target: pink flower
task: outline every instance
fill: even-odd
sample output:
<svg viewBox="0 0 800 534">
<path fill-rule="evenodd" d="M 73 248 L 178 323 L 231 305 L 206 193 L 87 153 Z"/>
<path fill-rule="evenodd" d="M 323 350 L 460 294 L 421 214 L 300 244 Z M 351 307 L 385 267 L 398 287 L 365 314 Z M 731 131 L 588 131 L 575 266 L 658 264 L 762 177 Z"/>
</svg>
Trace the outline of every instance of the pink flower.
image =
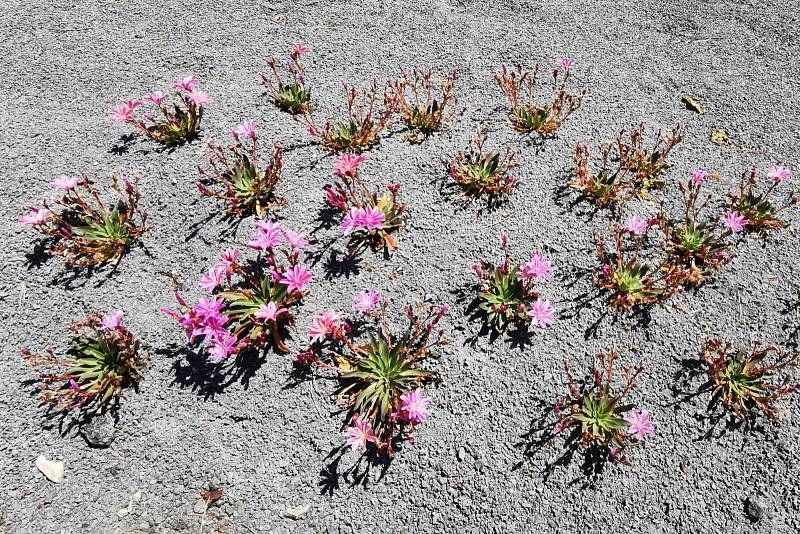
<svg viewBox="0 0 800 534">
<path fill-rule="evenodd" d="M 283 275 L 279 283 L 283 284 L 287 286 L 287 292 L 291 293 L 293 291 L 302 292 L 312 277 L 312 275 L 304 265 L 295 265 L 286 271 Z"/>
<path fill-rule="evenodd" d="M 624 229 L 629 232 L 636 235 L 643 235 L 648 229 L 648 222 L 636 216 L 632 216 L 626 220 L 625 224 Z"/>
<path fill-rule="evenodd" d="M 362 313 L 363 313 L 375 307 L 381 301 L 381 294 L 374 290 L 365 290 L 355 296 L 353 306 L 354 309 Z"/>
<path fill-rule="evenodd" d="M 694 183 L 699 185 L 707 177 L 707 173 L 704 171 L 695 169 L 690 172 L 691 178 Z"/>
<path fill-rule="evenodd" d="M 229 333 L 224 326 L 228 321 L 228 317 L 218 314 L 204 316 L 191 333 L 191 339 L 198 335 L 203 335 L 205 343 L 212 343 L 221 337 L 229 334 Z"/>
<path fill-rule="evenodd" d="M 366 155 L 362 154 L 357 155 L 355 154 L 347 153 L 340 156 L 334 164 L 334 176 L 342 176 L 354 174 L 366 158 Z"/>
<path fill-rule="evenodd" d="M 341 193 L 337 191 L 332 187 L 325 187 L 326 195 L 326 202 L 331 206 L 336 207 L 340 209 L 345 209 L 346 205 L 346 200 L 345 196 Z"/>
<path fill-rule="evenodd" d="M 531 305 L 531 309 L 526 313 L 531 318 L 533 323 L 539 326 L 545 326 L 551 324 L 554 319 L 554 311 L 549 301 L 547 300 L 538 300 Z"/>
<path fill-rule="evenodd" d="M 531 255 L 531 260 L 522 266 L 519 276 L 524 280 L 534 278 L 539 281 L 547 279 L 551 273 L 551 263 L 546 259 L 542 257 L 540 251 L 536 251 Z"/>
<path fill-rule="evenodd" d="M 308 246 L 308 242 L 305 237 L 305 234 L 292 231 L 288 229 L 284 231 L 284 236 L 287 242 L 292 249 L 300 250 Z"/>
<path fill-rule="evenodd" d="M 198 81 L 191 75 L 182 79 L 176 79 L 173 83 L 173 87 L 179 91 L 188 92 L 192 91 L 198 84 Z"/>
<path fill-rule="evenodd" d="M 166 96 L 163 92 L 159 91 L 154 91 L 145 97 L 150 101 L 157 106 L 161 106 Z"/>
<path fill-rule="evenodd" d="M 376 207 L 372 207 L 370 206 L 362 211 L 358 224 L 369 232 L 374 230 L 383 228 L 383 225 L 385 218 L 383 211 Z"/>
<path fill-rule="evenodd" d="M 310 327 L 308 332 L 311 338 L 312 343 L 324 340 L 327 336 L 335 333 L 341 326 L 341 322 L 344 316 L 343 314 L 329 310 L 320 315 L 315 316 Z"/>
<path fill-rule="evenodd" d="M 377 441 L 372 428 L 367 426 L 367 421 L 363 418 L 354 418 L 353 421 L 354 425 L 346 428 L 346 432 L 350 435 L 345 444 L 350 446 L 352 450 L 360 449 L 365 450 L 368 442 L 376 443 Z"/>
<path fill-rule="evenodd" d="M 422 390 L 418 388 L 401 396 L 402 406 L 401 410 L 408 421 L 415 424 L 423 423 L 427 418 L 429 414 L 427 407 L 431 400 L 427 398 L 422 398 Z"/>
<path fill-rule="evenodd" d="M 298 43 L 293 45 L 291 55 L 294 56 L 300 56 L 309 53 L 312 49 L 302 44 Z"/>
<path fill-rule="evenodd" d="M 101 318 L 100 327 L 103 330 L 114 330 L 118 328 L 121 324 L 124 317 L 123 311 L 118 309 L 110 311 Z"/>
<path fill-rule="evenodd" d="M 737 233 L 743 230 L 746 226 L 748 222 L 746 218 L 741 215 L 738 211 L 728 211 L 724 216 L 723 221 L 725 226 L 733 233 Z"/>
<path fill-rule="evenodd" d="M 264 304 L 260 305 L 259 311 L 255 312 L 254 317 L 261 319 L 266 323 L 270 321 L 276 321 L 279 316 L 289 311 L 285 308 L 278 308 L 274 302 L 269 302 L 268 304 Z"/>
<path fill-rule="evenodd" d="M 340 225 L 340 229 L 344 235 L 350 235 L 360 226 L 360 222 L 363 212 L 363 208 L 352 208 L 344 217 Z"/>
<path fill-rule="evenodd" d="M 232 129 L 232 135 L 237 141 L 241 137 L 251 137 L 252 139 L 256 139 L 256 127 L 255 122 L 247 120 L 242 122 L 241 124 Z"/>
<path fill-rule="evenodd" d="M 23 216 L 19 218 L 19 223 L 32 226 L 37 226 L 45 224 L 50 216 L 51 212 L 45 208 L 32 208 L 31 213 L 28 215 Z"/>
<path fill-rule="evenodd" d="M 224 301 L 219 296 L 213 296 L 206 298 L 200 298 L 194 309 L 199 317 L 204 318 L 211 317 L 219 315 L 224 306 Z"/>
<path fill-rule="evenodd" d="M 226 331 L 214 339 L 211 347 L 208 351 L 212 357 L 212 361 L 219 362 L 238 352 L 236 345 L 238 340 L 235 336 Z"/>
<path fill-rule="evenodd" d="M 235 269 L 240 252 L 238 249 L 232 248 L 224 251 L 221 254 L 213 269 L 222 272 L 229 280 Z"/>
<path fill-rule="evenodd" d="M 123 103 L 112 110 L 112 120 L 116 123 L 129 123 L 133 121 L 133 110 L 143 103 L 140 101 L 124 101 Z"/>
<path fill-rule="evenodd" d="M 66 176 L 62 176 L 54 179 L 49 183 L 54 189 L 66 191 L 70 191 L 74 189 L 77 184 L 79 180 L 78 178 L 70 178 Z"/>
<path fill-rule="evenodd" d="M 257 221 L 257 235 L 246 245 L 250 248 L 257 250 L 266 250 L 271 249 L 278 245 L 283 235 L 283 229 L 280 223 L 276 223 L 271 221 Z"/>
<path fill-rule="evenodd" d="M 648 435 L 653 436 L 655 435 L 654 426 L 650 419 L 651 412 L 647 410 L 643 410 L 640 412 L 634 409 L 628 415 L 624 416 L 624 420 L 629 423 L 628 434 L 632 435 L 636 434 L 640 440 L 644 440 Z"/>
<path fill-rule="evenodd" d="M 190 101 L 197 106 L 201 106 L 206 104 L 209 102 L 209 98 L 205 93 L 198 89 L 195 89 L 185 94 L 186 98 Z"/>
<path fill-rule="evenodd" d="M 81 393 L 81 389 L 77 383 L 74 379 L 70 379 L 69 381 L 69 385 L 70 389 L 76 393 Z"/>
<path fill-rule="evenodd" d="M 792 174 L 790 170 L 778 165 L 773 165 L 769 167 L 767 176 L 772 179 L 775 183 L 779 183 L 790 178 Z"/>
<path fill-rule="evenodd" d="M 216 268 L 211 268 L 207 273 L 200 278 L 199 284 L 199 288 L 205 291 L 210 293 L 214 291 L 221 283 L 223 274 L 221 270 Z"/>
<path fill-rule="evenodd" d="M 559 59 L 557 63 L 563 70 L 568 71 L 575 65 L 575 61 L 569 58 L 561 58 L 563 59 Z"/>
</svg>

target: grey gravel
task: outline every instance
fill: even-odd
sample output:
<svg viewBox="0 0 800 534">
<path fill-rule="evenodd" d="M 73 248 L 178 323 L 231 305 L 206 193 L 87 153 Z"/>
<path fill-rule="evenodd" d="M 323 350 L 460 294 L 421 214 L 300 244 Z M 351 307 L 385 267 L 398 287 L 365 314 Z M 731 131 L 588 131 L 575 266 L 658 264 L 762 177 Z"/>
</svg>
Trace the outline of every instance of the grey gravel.
<svg viewBox="0 0 800 534">
<path fill-rule="evenodd" d="M 114 440 L 116 433 L 113 418 L 107 414 L 103 414 L 92 418 L 85 424 L 81 425 L 80 432 L 89 445 L 96 447 L 108 447 Z"/>
<path fill-rule="evenodd" d="M 760 521 L 769 517 L 769 514 L 766 503 L 762 499 L 757 496 L 749 496 L 745 502 L 745 512 L 750 519 L 754 521 Z"/>
</svg>

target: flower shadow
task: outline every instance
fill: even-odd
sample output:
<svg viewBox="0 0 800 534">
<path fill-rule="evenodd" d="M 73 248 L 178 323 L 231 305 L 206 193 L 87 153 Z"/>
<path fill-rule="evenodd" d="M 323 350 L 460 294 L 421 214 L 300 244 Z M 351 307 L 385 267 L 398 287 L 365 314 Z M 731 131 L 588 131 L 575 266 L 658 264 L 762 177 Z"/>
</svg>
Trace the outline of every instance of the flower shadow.
<svg viewBox="0 0 800 534">
<path fill-rule="evenodd" d="M 177 351 L 169 349 L 155 351 L 159 354 L 178 356 L 172 367 L 174 378 L 171 385 L 177 385 L 182 388 L 189 388 L 205 400 L 211 400 L 217 395 L 222 393 L 233 384 L 239 383 L 247 391 L 251 380 L 266 361 L 265 354 L 263 350 L 246 350 L 239 353 L 231 360 L 220 362 L 210 362 L 207 357 L 198 347 L 190 346 L 185 346 Z"/>
<path fill-rule="evenodd" d="M 359 486 L 365 489 L 369 488 L 370 484 L 380 482 L 385 476 L 392 461 L 390 457 L 371 446 L 359 456 L 353 464 L 343 469 L 340 464 L 349 450 L 345 444 L 334 447 L 325 458 L 325 464 L 320 473 L 320 480 L 318 484 L 321 495 L 333 496 L 335 492 L 341 489 L 341 480 L 352 489 Z M 373 479 L 371 475 L 375 469 L 380 469 L 377 477 Z"/>
</svg>

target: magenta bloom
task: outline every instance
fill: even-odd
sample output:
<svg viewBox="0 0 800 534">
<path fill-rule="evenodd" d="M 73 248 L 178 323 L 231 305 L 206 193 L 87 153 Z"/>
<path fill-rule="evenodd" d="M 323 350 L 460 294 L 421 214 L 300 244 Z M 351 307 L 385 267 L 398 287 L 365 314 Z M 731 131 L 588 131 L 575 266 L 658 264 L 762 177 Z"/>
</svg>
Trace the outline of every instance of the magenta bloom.
<svg viewBox="0 0 800 534">
<path fill-rule="evenodd" d="M 209 102 L 209 98 L 205 93 L 198 89 L 195 89 L 190 92 L 186 93 L 185 97 L 197 106 L 201 106 L 206 104 Z"/>
<path fill-rule="evenodd" d="M 56 178 L 49 183 L 54 189 L 66 191 L 70 191 L 74 189 L 77 184 L 79 180 L 78 178 L 70 178 L 66 176 L 62 176 Z"/>
<path fill-rule="evenodd" d="M 340 225 L 340 229 L 344 235 L 351 235 L 356 229 L 360 227 L 360 220 L 364 209 L 358 208 L 352 208 L 344 217 Z"/>
<path fill-rule="evenodd" d="M 381 301 L 381 294 L 374 290 L 365 290 L 355 296 L 353 306 L 353 308 L 359 312 L 363 313 L 375 307 Z"/>
<path fill-rule="evenodd" d="M 543 257 L 539 251 L 535 251 L 531 256 L 531 260 L 522 266 L 519 275 L 524 281 L 533 278 L 540 281 L 547 279 L 551 274 L 552 269 L 551 264 L 547 259 Z"/>
<path fill-rule="evenodd" d="M 535 325 L 544 326 L 551 324 L 554 319 L 554 311 L 549 301 L 547 300 L 538 300 L 532 304 L 530 309 L 527 314 Z"/>
<path fill-rule="evenodd" d="M 45 208 L 32 208 L 31 213 L 28 215 L 23 216 L 19 218 L 19 222 L 26 225 L 35 226 L 42 225 L 46 223 L 51 213 L 50 211 Z"/>
<path fill-rule="evenodd" d="M 294 56 L 299 56 L 304 55 L 310 52 L 311 50 L 310 48 L 300 43 L 293 44 L 291 55 Z"/>
<path fill-rule="evenodd" d="M 206 274 L 201 277 L 198 286 L 204 291 L 211 293 L 221 284 L 223 274 L 221 270 L 216 268 L 211 268 Z"/>
<path fill-rule="evenodd" d="M 219 362 L 238 352 L 237 345 L 237 338 L 226 331 L 213 340 L 211 348 L 208 351 L 212 357 L 212 361 Z"/>
<path fill-rule="evenodd" d="M 194 309 L 199 317 L 203 318 L 217 316 L 219 315 L 224 306 L 224 302 L 223 299 L 217 296 L 212 296 L 207 298 L 200 298 Z"/>
<path fill-rule="evenodd" d="M 182 79 L 176 79 L 173 83 L 174 88 L 184 92 L 190 92 L 198 85 L 198 81 L 196 80 L 194 76 L 191 75 Z"/>
<path fill-rule="evenodd" d="M 629 423 L 628 434 L 632 435 L 636 434 L 640 440 L 644 440 L 648 435 L 653 436 L 655 435 L 654 426 L 650 419 L 651 412 L 647 410 L 643 410 L 640 412 L 634 409 L 628 415 L 624 416 L 624 420 Z"/>
<path fill-rule="evenodd" d="M 257 232 L 255 238 L 246 244 L 250 248 L 257 250 L 266 250 L 271 249 L 278 245 L 283 235 L 283 229 L 280 223 L 276 223 L 271 221 L 257 221 Z"/>
<path fill-rule="evenodd" d="M 326 187 L 326 202 L 331 206 L 339 208 L 344 210 L 346 207 L 346 200 L 345 196 L 341 193 L 335 190 L 331 187 Z"/>
<path fill-rule="evenodd" d="M 288 229 L 284 231 L 284 236 L 287 242 L 292 249 L 300 250 L 308 246 L 308 242 L 305 237 L 305 234 L 293 231 Z"/>
<path fill-rule="evenodd" d="M 315 316 L 308 331 L 312 341 L 312 343 L 322 341 L 328 336 L 336 332 L 340 327 L 344 314 L 328 310 L 321 315 Z"/>
<path fill-rule="evenodd" d="M 559 59 L 557 63 L 563 70 L 568 71 L 573 67 L 575 66 L 575 61 L 569 58 L 561 58 L 563 59 Z"/>
<path fill-rule="evenodd" d="M 362 154 L 357 155 L 355 154 L 347 153 L 340 156 L 334 164 L 334 176 L 342 176 L 354 174 L 366 158 L 366 155 Z"/>
<path fill-rule="evenodd" d="M 704 171 L 695 169 L 690 172 L 691 178 L 694 183 L 699 185 L 707 177 L 707 173 Z"/>
<path fill-rule="evenodd" d="M 365 450 L 368 442 L 374 443 L 377 441 L 372 428 L 367 425 L 367 421 L 363 418 L 354 418 L 353 421 L 354 425 L 346 428 L 346 431 L 349 435 L 345 445 L 349 445 L 353 451 L 358 449 Z"/>
<path fill-rule="evenodd" d="M 768 177 L 772 179 L 775 183 L 779 183 L 790 178 L 792 174 L 790 170 L 783 167 L 779 165 L 773 165 L 768 168 Z"/>
<path fill-rule="evenodd" d="M 427 418 L 429 414 L 427 407 L 431 400 L 427 398 L 422 398 L 422 390 L 418 388 L 401 396 L 402 406 L 402 411 L 406 419 L 410 422 L 416 424 L 423 423 Z"/>
<path fill-rule="evenodd" d="M 303 290 L 312 278 L 312 275 L 304 265 L 296 265 L 284 272 L 279 283 L 283 284 L 287 286 L 287 292 L 291 293 L 293 291 L 303 292 Z"/>
<path fill-rule="evenodd" d="M 163 92 L 159 91 L 154 91 L 145 97 L 150 101 L 157 106 L 161 106 L 166 96 Z"/>
<path fill-rule="evenodd" d="M 104 330 L 114 330 L 118 328 L 121 324 L 124 317 L 123 311 L 117 309 L 109 312 L 102 317 L 100 324 L 100 328 Z"/>
<path fill-rule="evenodd" d="M 116 123 L 129 123 L 133 121 L 133 110 L 143 103 L 139 101 L 124 101 L 123 103 L 112 110 L 112 120 Z"/>
<path fill-rule="evenodd" d="M 237 261 L 240 253 L 238 249 L 233 248 L 223 251 L 213 268 L 213 269 L 222 272 L 229 280 L 232 275 L 237 265 Z"/>
<path fill-rule="evenodd" d="M 383 228 L 383 225 L 385 218 L 383 211 L 376 207 L 372 207 L 370 206 L 363 210 L 359 217 L 358 224 L 369 232 L 374 230 Z"/>
<path fill-rule="evenodd" d="M 627 231 L 632 233 L 636 235 L 643 235 L 648 229 L 648 223 L 644 220 L 636 216 L 632 216 L 626 220 L 624 228 Z"/>
<path fill-rule="evenodd" d="M 266 323 L 270 321 L 276 321 L 280 315 L 288 312 L 288 309 L 284 308 L 278 308 L 274 302 L 270 302 L 265 305 L 263 304 L 260 306 L 259 311 L 255 312 L 254 317 L 261 319 Z"/>
<path fill-rule="evenodd" d="M 725 213 L 723 220 L 725 226 L 733 233 L 737 233 L 743 230 L 746 226 L 748 222 L 746 218 L 741 215 L 738 211 L 729 211 Z"/>
<path fill-rule="evenodd" d="M 232 129 L 232 136 L 238 141 L 240 137 L 249 137 L 255 140 L 256 136 L 256 127 L 255 122 L 247 120 L 242 122 L 241 124 Z"/>
</svg>

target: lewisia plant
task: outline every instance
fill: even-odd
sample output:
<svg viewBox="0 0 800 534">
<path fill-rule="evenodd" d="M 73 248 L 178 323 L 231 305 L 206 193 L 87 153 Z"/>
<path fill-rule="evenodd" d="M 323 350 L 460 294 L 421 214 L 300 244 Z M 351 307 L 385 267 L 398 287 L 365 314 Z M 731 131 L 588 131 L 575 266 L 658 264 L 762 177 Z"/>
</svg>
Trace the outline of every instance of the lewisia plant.
<svg viewBox="0 0 800 534">
<path fill-rule="evenodd" d="M 209 102 L 208 96 L 197 87 L 199 82 L 192 76 L 173 81 L 173 88 L 180 103 L 166 104 L 167 95 L 161 91 L 155 91 L 143 98 L 157 108 L 160 115 L 155 117 L 150 113 L 146 113 L 139 119 L 134 113 L 136 108 L 145 104 L 143 100 L 125 101 L 120 105 L 113 109 L 112 118 L 114 122 L 122 124 L 131 124 L 138 129 L 147 137 L 159 143 L 169 146 L 179 145 L 196 138 L 200 130 L 205 105 Z"/>
<path fill-rule="evenodd" d="M 454 89 L 457 71 L 453 70 L 440 82 L 438 95 L 432 80 L 432 69 L 422 69 L 414 67 L 410 73 L 405 70 L 401 70 L 401 77 L 389 83 L 394 93 L 398 112 L 406 126 L 415 132 L 408 138 L 413 142 L 419 142 L 462 114 L 463 110 L 459 109 Z"/>
<path fill-rule="evenodd" d="M 533 252 L 529 261 L 522 264 L 512 263 L 508 251 L 508 235 L 504 233 L 501 242 L 504 255 L 498 266 L 484 259 L 469 265 L 478 277 L 478 290 L 477 301 L 486 325 L 498 332 L 506 330 L 509 325 L 518 325 L 532 323 L 537 326 L 547 326 L 554 321 L 554 311 L 549 301 L 541 298 L 535 286 L 550 277 L 552 270 L 550 262 L 538 251 Z"/>
<path fill-rule="evenodd" d="M 340 210 L 344 214 L 340 227 L 343 234 L 350 237 L 350 250 L 351 254 L 363 247 L 369 246 L 375 249 L 394 250 L 399 246 L 393 234 L 402 227 L 408 204 L 400 204 L 397 197 L 401 184 L 385 184 L 389 192 L 382 193 L 380 197 L 369 189 L 357 170 L 367 155 L 343 154 L 334 164 L 334 183 L 326 188 L 326 200 L 329 205 Z"/>
<path fill-rule="evenodd" d="M 259 253 L 254 261 L 242 262 L 239 249 L 225 249 L 218 260 L 200 280 L 199 288 L 211 295 L 199 299 L 195 306 L 188 306 L 180 293 L 175 293 L 181 310 L 162 309 L 164 313 L 176 319 L 184 330 L 189 341 L 203 348 L 213 362 L 220 362 L 251 349 L 255 351 L 266 348 L 271 344 L 283 353 L 289 350 L 284 341 L 286 328 L 294 323 L 292 310 L 306 295 L 312 275 L 299 259 L 300 253 L 308 244 L 303 234 L 293 232 L 272 221 L 258 221 L 256 234 L 247 246 Z"/>
<path fill-rule="evenodd" d="M 535 95 L 539 68 L 538 64 L 529 72 L 519 66 L 515 69 L 510 69 L 504 64 L 501 71 L 493 76 L 506 97 L 511 108 L 508 117 L 509 124 L 518 132 L 527 134 L 534 132 L 543 137 L 553 135 L 572 114 L 580 108 L 582 100 L 586 93 L 585 89 L 578 93 L 568 92 L 567 87 L 575 62 L 567 58 L 557 61 L 552 73 L 552 98 L 544 104 L 538 103 Z"/>
<path fill-rule="evenodd" d="M 396 107 L 395 99 L 388 91 L 384 91 L 381 104 L 377 81 L 373 80 L 368 87 L 361 89 L 344 84 L 347 101 L 347 116 L 339 120 L 329 120 L 321 127 L 315 123 L 310 112 L 305 112 L 303 116 L 308 128 L 308 132 L 319 140 L 324 147 L 334 152 L 361 152 L 378 143 L 381 132 L 389 126 Z"/>
<path fill-rule="evenodd" d="M 613 349 L 607 353 L 597 353 L 590 375 L 576 385 L 568 360 L 564 362 L 567 379 L 567 394 L 557 400 L 554 407 L 555 421 L 554 434 L 566 434 L 568 447 L 579 444 L 586 452 L 587 456 L 593 463 L 608 461 L 615 464 L 629 464 L 628 451 L 630 447 L 640 444 L 649 436 L 655 436 L 654 424 L 651 420 L 651 411 L 638 409 L 627 401 L 629 394 L 637 387 L 636 380 L 644 368 L 640 365 L 634 369 L 623 367 L 620 380 L 619 373 L 614 371 L 614 364 L 620 355 Z"/>
<path fill-rule="evenodd" d="M 51 347 L 45 347 L 43 354 L 35 354 L 25 348 L 21 352 L 30 365 L 57 368 L 61 370 L 40 374 L 41 399 L 61 411 L 81 409 L 92 411 L 104 408 L 110 400 L 118 401 L 126 388 L 135 387 L 141 379 L 141 371 L 147 362 L 141 347 L 141 342 L 123 323 L 123 311 L 115 310 L 105 314 L 95 313 L 73 323 L 70 328 L 71 335 L 69 348 L 65 357 L 58 357 Z"/>
<path fill-rule="evenodd" d="M 386 310 L 389 303 L 372 289 L 355 296 L 353 308 L 359 316 L 358 325 L 367 324 L 366 339 L 356 333 L 360 329 L 352 326 L 343 313 L 328 311 L 314 318 L 310 331 L 311 345 L 297 355 L 295 362 L 301 368 L 318 368 L 330 370 L 338 376 L 340 383 L 336 398 L 347 411 L 347 444 L 354 450 L 366 450 L 370 445 L 392 457 L 397 442 L 406 439 L 413 441 L 418 426 L 428 418 L 430 400 L 422 395 L 422 386 L 436 378 L 436 373 L 422 367 L 422 363 L 433 355 L 434 349 L 446 343 L 438 323 L 447 310 L 445 305 L 421 306 L 405 306 L 404 313 L 408 320 L 408 326 L 400 333 L 394 332 L 386 320 Z"/>
<path fill-rule="evenodd" d="M 46 200 L 41 207 L 31 208 L 31 212 L 18 220 L 51 239 L 49 254 L 64 256 L 68 265 L 81 266 L 97 266 L 110 262 L 115 266 L 128 249 L 151 229 L 145 225 L 147 212 L 139 206 L 140 192 L 137 183 L 124 179 L 124 186 L 120 187 L 116 176 L 112 176 L 112 188 L 119 198 L 110 207 L 101 200 L 100 194 L 84 173 L 77 177 L 62 176 L 53 180 L 50 185 L 62 195 L 50 205 Z"/>
<path fill-rule="evenodd" d="M 739 421 L 753 421 L 759 412 L 776 424 L 781 422 L 774 402 L 781 398 L 800 391 L 800 382 L 792 380 L 787 371 L 800 365 L 800 352 L 785 352 L 776 347 L 761 347 L 757 345 L 749 352 L 734 348 L 731 342 L 721 339 L 707 339 L 699 357 L 707 371 L 709 380 L 700 390 L 713 390 L 710 408 L 721 402 Z"/>
<path fill-rule="evenodd" d="M 201 181 L 196 184 L 202 195 L 216 198 L 224 202 L 230 215 L 242 216 L 254 213 L 258 218 L 262 218 L 266 213 L 286 204 L 285 200 L 279 197 L 274 190 L 281 176 L 283 162 L 281 149 L 277 144 L 273 146 L 271 161 L 262 167 L 257 152 L 257 136 L 255 122 L 245 121 L 231 131 L 235 143 L 229 147 L 230 157 L 226 153 L 226 149 L 216 143 L 209 143 L 209 172 L 198 165 Z"/>
<path fill-rule="evenodd" d="M 788 227 L 788 223 L 777 216 L 782 212 L 800 201 L 800 196 L 794 192 L 790 192 L 786 200 L 780 204 L 775 204 L 771 197 L 777 188 L 790 178 L 792 174 L 790 170 L 778 165 L 771 165 L 768 170 L 767 175 L 770 181 L 766 190 L 758 193 L 758 170 L 754 167 L 741 178 L 738 192 L 729 194 L 726 200 L 727 218 L 738 220 L 743 223 L 742 230 L 747 232 L 764 233 L 772 229 Z"/>
<path fill-rule="evenodd" d="M 284 81 L 278 70 L 277 60 L 274 56 L 267 59 L 267 64 L 271 71 L 271 74 L 267 72 L 260 73 L 261 83 L 267 90 L 273 102 L 279 109 L 292 115 L 311 113 L 311 91 L 306 87 L 301 60 L 302 56 L 312 51 L 303 44 L 294 44 L 291 50 L 289 59 L 286 64 L 288 80 Z"/>
<path fill-rule="evenodd" d="M 508 148 L 501 160 L 501 153 L 485 149 L 484 145 L 488 135 L 478 132 L 464 151 L 458 151 L 451 161 L 444 162 L 453 181 L 460 186 L 465 197 L 494 197 L 500 195 L 509 194 L 519 185 L 519 179 L 511 175 L 511 171 L 521 166 L 514 162 L 514 153 Z"/>
</svg>

